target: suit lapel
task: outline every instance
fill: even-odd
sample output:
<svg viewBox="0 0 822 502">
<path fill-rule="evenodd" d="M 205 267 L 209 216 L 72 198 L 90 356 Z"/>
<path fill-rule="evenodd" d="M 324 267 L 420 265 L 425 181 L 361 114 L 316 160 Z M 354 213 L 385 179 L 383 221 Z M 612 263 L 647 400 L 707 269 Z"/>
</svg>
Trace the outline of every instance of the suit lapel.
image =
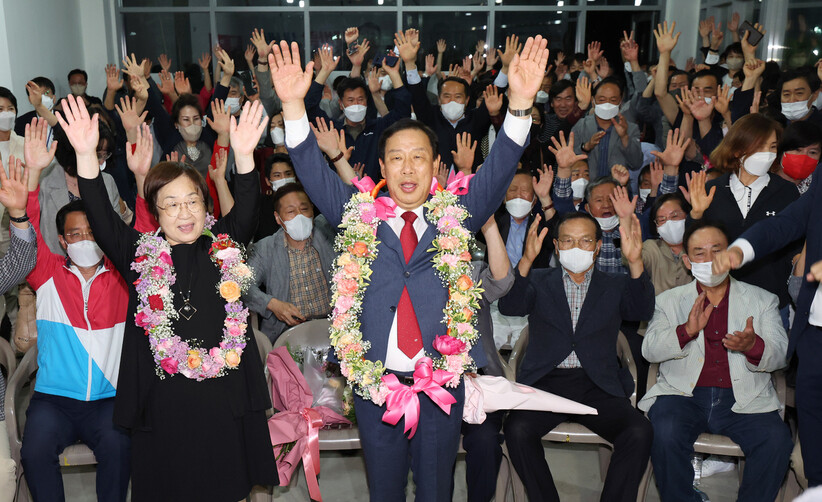
<svg viewBox="0 0 822 502">
<path fill-rule="evenodd" d="M 426 218 L 427 227 L 423 235 L 419 240 L 414 252 L 408 263 L 416 262 L 414 261 L 421 259 L 422 255 L 426 254 L 428 249 L 432 248 L 432 242 L 437 232 L 435 224 L 427 221 L 428 208 L 423 208 L 423 218 Z"/>
<path fill-rule="evenodd" d="M 403 250 L 399 239 L 387 222 L 383 221 L 377 226 L 377 237 L 384 246 L 393 250 L 400 258 L 404 260 Z"/>
<path fill-rule="evenodd" d="M 603 274 L 597 270 L 594 269 L 589 287 L 582 306 L 575 331 L 580 333 L 580 329 L 585 323 L 585 319 L 591 316 L 596 316 L 596 309 L 599 301 L 599 297 L 604 293 L 605 284 L 603 282 Z"/>
<path fill-rule="evenodd" d="M 573 327 L 569 305 L 567 296 L 565 292 L 564 282 L 562 270 L 558 268 L 558 273 L 553 274 L 548 278 L 552 283 L 549 288 L 553 295 L 553 306 L 556 310 L 557 318 L 562 320 L 563 327 L 569 333 L 573 332 Z"/>
</svg>

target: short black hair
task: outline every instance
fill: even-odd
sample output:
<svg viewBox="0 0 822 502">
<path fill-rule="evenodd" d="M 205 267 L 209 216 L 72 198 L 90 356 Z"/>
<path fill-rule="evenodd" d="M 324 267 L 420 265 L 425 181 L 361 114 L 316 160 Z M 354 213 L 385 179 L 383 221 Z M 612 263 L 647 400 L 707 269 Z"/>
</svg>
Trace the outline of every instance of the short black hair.
<svg viewBox="0 0 822 502">
<path fill-rule="evenodd" d="M 596 230 L 595 232 L 596 240 L 598 241 L 602 239 L 602 230 L 597 221 L 593 216 L 586 212 L 574 211 L 561 215 L 557 223 L 554 228 L 554 233 L 553 238 L 558 240 L 561 226 L 566 222 L 578 219 L 584 219 L 591 222 L 594 226 Z"/>
<path fill-rule="evenodd" d="M 358 89 L 362 89 L 366 97 L 368 97 L 369 93 L 368 89 L 365 84 L 363 80 L 358 78 L 346 78 L 338 84 L 336 88 L 338 96 L 342 100 L 346 91 Z"/>
<path fill-rule="evenodd" d="M 726 58 L 731 53 L 742 54 L 744 55 L 742 48 L 741 42 L 736 42 L 727 46 L 722 54 L 722 56 Z"/>
<path fill-rule="evenodd" d="M 799 121 L 794 121 L 785 128 L 779 147 L 779 151 L 783 152 L 807 147 L 816 144 L 822 145 L 822 129 L 816 124 L 808 120 L 803 120 Z"/>
<path fill-rule="evenodd" d="M 696 72 L 690 80 L 691 85 L 696 79 L 700 78 L 709 77 L 713 78 L 717 86 L 719 86 L 721 82 L 721 78 L 717 76 L 717 74 L 710 70 L 707 69 Z"/>
<path fill-rule="evenodd" d="M 52 81 L 47 78 L 42 76 L 38 76 L 30 80 L 40 87 L 44 87 L 50 89 L 53 96 L 56 94 L 56 89 Z M 28 97 L 28 89 L 26 89 L 26 93 Z"/>
<path fill-rule="evenodd" d="M 203 119 L 204 117 L 204 113 L 201 106 L 199 96 L 187 93 L 179 96 L 172 107 L 171 115 L 172 123 L 175 124 L 179 122 L 179 115 L 182 109 L 187 106 L 191 106 L 195 108 Z"/>
<path fill-rule="evenodd" d="M 783 72 L 781 78 L 777 84 L 776 88 L 779 95 L 781 95 L 782 88 L 785 83 L 797 79 L 805 79 L 810 88 L 811 92 L 817 91 L 820 87 L 820 81 L 815 71 L 809 67 L 804 67 L 790 70 Z"/>
<path fill-rule="evenodd" d="M 587 59 L 586 53 L 578 52 L 574 53 L 571 59 L 571 63 L 572 62 L 584 63 Z"/>
<path fill-rule="evenodd" d="M 63 235 L 65 230 L 65 221 L 69 213 L 78 212 L 86 213 L 86 209 L 82 200 L 78 199 L 70 202 L 58 210 L 56 217 L 56 226 L 59 235 Z"/>
<path fill-rule="evenodd" d="M 685 75 L 688 81 L 689 88 L 692 80 L 692 75 L 689 73 L 682 70 L 678 70 L 671 71 L 668 78 L 667 84 L 669 87 L 673 78 L 681 75 Z"/>
<path fill-rule="evenodd" d="M 464 86 L 466 97 L 469 97 L 470 93 L 470 86 L 468 82 L 464 79 L 460 77 L 454 76 L 449 76 L 439 82 L 437 87 L 438 95 L 442 93 L 442 88 L 446 82 L 456 82 Z"/>
<path fill-rule="evenodd" d="M 69 72 L 67 76 L 67 80 L 70 81 L 71 77 L 75 75 L 81 75 L 83 76 L 85 81 L 88 82 L 88 76 L 87 72 L 83 70 L 78 68 L 79 69 L 74 69 Z"/>
<path fill-rule="evenodd" d="M 307 194 L 302 184 L 297 182 L 285 184 L 281 187 L 274 193 L 272 203 L 275 212 L 279 213 L 281 200 L 287 195 L 293 193 L 297 192 Z"/>
<path fill-rule="evenodd" d="M 549 102 L 556 98 L 561 93 L 568 89 L 574 89 L 574 84 L 569 80 L 563 79 L 558 81 L 551 86 L 549 90 Z M 576 94 L 572 92 L 572 93 L 576 99 Z"/>
<path fill-rule="evenodd" d="M 428 126 L 420 121 L 408 118 L 403 118 L 393 124 L 384 130 L 379 140 L 378 147 L 378 158 L 385 161 L 385 150 L 388 139 L 395 134 L 404 130 L 417 130 L 423 132 L 428 138 L 432 151 L 432 155 L 435 160 L 438 154 L 438 138 L 435 132 Z"/>
<path fill-rule="evenodd" d="M 683 245 L 685 253 L 688 254 L 689 250 L 689 240 L 694 233 L 705 228 L 714 228 L 720 231 L 725 237 L 729 246 L 730 244 L 730 239 L 726 228 L 724 224 L 715 220 L 702 219 L 694 222 L 687 226 L 686 226 L 683 237 Z"/>
<path fill-rule="evenodd" d="M 675 192 L 661 195 L 656 198 L 649 214 L 649 219 L 652 236 L 658 236 L 657 230 L 656 219 L 657 214 L 662 205 L 668 202 L 674 202 L 678 203 L 685 213 L 690 213 L 691 209 L 691 206 L 680 192 Z"/>
<path fill-rule="evenodd" d="M 0 86 L 0 98 L 5 98 L 9 100 L 12 104 L 17 111 L 17 100 L 13 93 L 7 88 Z"/>
<path fill-rule="evenodd" d="M 269 179 L 272 168 L 274 163 L 285 163 L 294 168 L 292 160 L 288 154 L 280 153 L 275 153 L 266 158 L 264 166 L 265 177 Z"/>
<path fill-rule="evenodd" d="M 608 84 L 615 85 L 618 87 L 621 96 L 624 97 L 624 86 L 623 82 L 619 79 L 613 76 L 609 76 L 601 80 L 593 89 L 592 96 L 596 96 L 597 93 L 603 86 Z"/>
</svg>

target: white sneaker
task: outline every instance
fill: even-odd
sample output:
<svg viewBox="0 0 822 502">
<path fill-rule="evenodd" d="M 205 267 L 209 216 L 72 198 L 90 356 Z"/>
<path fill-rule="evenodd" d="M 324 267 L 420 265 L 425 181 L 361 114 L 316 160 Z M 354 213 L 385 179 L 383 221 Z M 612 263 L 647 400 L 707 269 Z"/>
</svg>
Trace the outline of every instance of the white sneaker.
<svg viewBox="0 0 822 502">
<path fill-rule="evenodd" d="M 711 455 L 702 462 L 701 477 L 703 478 L 711 476 L 718 473 L 731 471 L 736 468 L 735 462 L 728 457 Z"/>
</svg>

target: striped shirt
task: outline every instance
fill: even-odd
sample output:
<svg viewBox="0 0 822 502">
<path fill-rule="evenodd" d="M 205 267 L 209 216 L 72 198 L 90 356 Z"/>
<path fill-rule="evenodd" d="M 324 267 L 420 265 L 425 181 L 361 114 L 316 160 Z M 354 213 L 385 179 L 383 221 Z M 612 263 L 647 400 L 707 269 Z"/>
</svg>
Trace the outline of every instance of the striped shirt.
<svg viewBox="0 0 822 502">
<path fill-rule="evenodd" d="M 584 303 L 591 281 L 593 272 L 593 268 L 589 269 L 585 274 L 583 282 L 578 284 L 573 280 L 567 270 L 563 268 L 563 282 L 569 308 L 571 314 L 572 326 L 575 331 L 579 318 L 580 312 Z M 557 367 L 562 369 L 581 368 L 581 363 L 573 350 Z"/>
</svg>

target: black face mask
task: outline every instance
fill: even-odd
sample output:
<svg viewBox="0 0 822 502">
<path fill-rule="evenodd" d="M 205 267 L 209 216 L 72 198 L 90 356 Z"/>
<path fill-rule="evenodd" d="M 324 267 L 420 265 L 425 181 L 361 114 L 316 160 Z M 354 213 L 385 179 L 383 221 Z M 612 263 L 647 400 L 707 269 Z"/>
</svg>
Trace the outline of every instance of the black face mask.
<svg viewBox="0 0 822 502">
<path fill-rule="evenodd" d="M 570 73 L 570 77 L 572 82 L 576 82 L 580 74 L 580 71 L 575 71 Z"/>
<path fill-rule="evenodd" d="M 681 88 L 680 89 L 676 89 L 671 91 L 669 91 L 669 94 L 676 98 L 680 98 L 682 97 L 682 93 Z"/>
</svg>

